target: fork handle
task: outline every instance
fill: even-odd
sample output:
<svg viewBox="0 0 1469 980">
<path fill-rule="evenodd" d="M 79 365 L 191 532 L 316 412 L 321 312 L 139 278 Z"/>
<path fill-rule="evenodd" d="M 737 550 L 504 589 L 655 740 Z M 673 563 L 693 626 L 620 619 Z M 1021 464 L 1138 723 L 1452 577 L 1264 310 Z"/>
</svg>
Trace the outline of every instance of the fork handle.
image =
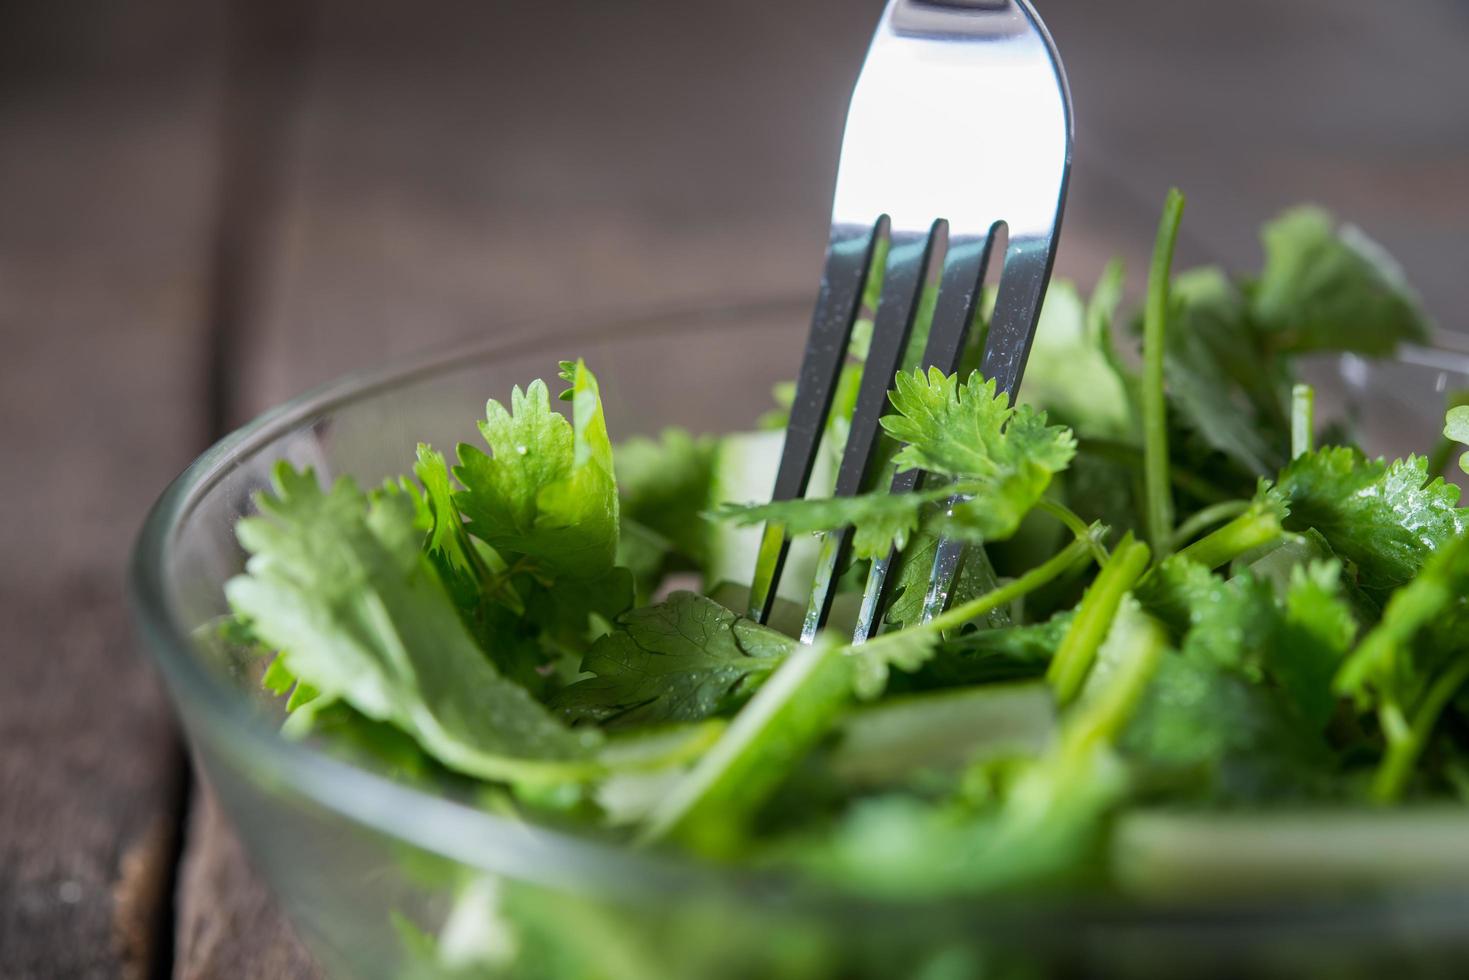
<svg viewBox="0 0 1469 980">
<path fill-rule="evenodd" d="M 1010 5 L 1010 0 L 909 0 L 916 6 L 941 7 L 982 10 L 1004 10 Z"/>
<path fill-rule="evenodd" d="M 1024 4 L 1017 0 L 892 0 L 889 8 L 892 28 L 899 34 L 938 37 L 982 37 L 1015 35 L 1028 30 Z"/>
</svg>

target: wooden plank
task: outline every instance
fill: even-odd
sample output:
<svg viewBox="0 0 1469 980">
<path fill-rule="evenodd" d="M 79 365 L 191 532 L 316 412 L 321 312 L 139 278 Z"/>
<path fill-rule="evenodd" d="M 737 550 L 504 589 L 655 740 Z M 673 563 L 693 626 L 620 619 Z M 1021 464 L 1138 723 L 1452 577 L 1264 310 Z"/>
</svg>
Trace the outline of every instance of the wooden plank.
<svg viewBox="0 0 1469 980">
<path fill-rule="evenodd" d="M 8 79 L 0 108 L 0 380 L 0 497 L 8 511 L 0 526 L 0 635 L 5 638 L 5 682 L 0 685 L 0 975 L 8 977 L 148 977 L 168 964 L 168 914 L 184 762 L 159 684 L 134 647 L 123 596 L 125 559 L 144 510 L 166 482 L 206 441 L 197 373 L 204 352 L 199 262 L 208 233 L 214 99 L 208 55 L 208 4 L 173 11 L 190 43 L 182 60 L 149 57 L 135 64 Z"/>
<path fill-rule="evenodd" d="M 208 278 L 208 315 L 212 340 L 208 363 L 208 416 L 215 435 L 222 435 L 238 390 L 236 360 L 261 290 L 260 273 L 269 251 L 269 236 L 281 198 L 281 179 L 313 33 L 315 6 L 307 1 L 240 0 L 231 5 L 225 63 L 217 190 L 217 218 Z M 254 872 L 236 834 L 205 781 L 195 783 L 179 872 L 174 943 L 174 976 L 182 980 L 215 980 L 219 978 L 309 978 L 321 975 L 258 874 Z"/>
<path fill-rule="evenodd" d="M 1228 4 L 1183 4 L 1146 0 L 1037 0 L 1066 62 L 1076 109 L 1077 136 L 1073 231 L 1090 224 L 1085 214 L 1095 209 L 1110 237 L 1131 246 L 1150 242 L 1166 188 L 1176 183 L 1189 197 L 1180 246 L 1180 262 L 1217 262 L 1248 270 L 1258 262 L 1257 228 L 1281 208 L 1303 202 L 1319 203 L 1363 228 L 1392 252 L 1447 329 L 1469 330 L 1460 312 L 1469 301 L 1469 283 L 1462 271 L 1469 242 L 1469 185 L 1469 60 L 1464 57 L 1469 21 L 1459 0 L 1428 0 L 1405 7 L 1366 0 L 1243 0 Z"/>
<path fill-rule="evenodd" d="M 432 17 L 413 6 L 324 0 L 322 47 L 312 69 L 285 215 L 271 249 L 268 286 L 241 360 L 240 418 L 342 372 L 530 318 L 595 316 L 701 300 L 812 294 L 820 264 L 844 109 L 881 0 L 816 0 L 754 9 L 738 4 L 539 2 L 441 5 Z"/>
<path fill-rule="evenodd" d="M 203 787 L 196 794 L 188 831 L 188 849 L 180 870 L 178 900 L 176 980 L 214 980 L 218 978 L 268 978 L 272 980 L 305 980 L 322 975 L 249 862 L 236 834 L 213 794 Z"/>
</svg>

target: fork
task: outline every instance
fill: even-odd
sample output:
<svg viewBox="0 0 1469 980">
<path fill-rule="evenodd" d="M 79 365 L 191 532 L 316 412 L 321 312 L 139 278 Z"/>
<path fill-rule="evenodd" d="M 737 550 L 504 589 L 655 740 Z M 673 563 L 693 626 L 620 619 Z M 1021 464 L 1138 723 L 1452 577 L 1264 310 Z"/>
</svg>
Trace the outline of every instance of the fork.
<svg viewBox="0 0 1469 980">
<path fill-rule="evenodd" d="M 803 496 L 807 489 L 876 250 L 885 240 L 887 248 L 871 340 L 833 494 L 853 496 L 868 483 L 888 391 L 907 347 L 921 291 L 938 252 L 942 251 L 937 298 L 921 363 L 949 374 L 957 370 L 982 291 L 993 245 L 1002 228 L 1008 239 L 980 371 L 1014 402 L 1054 260 L 1070 165 L 1073 121 L 1065 75 L 1052 40 L 1029 0 L 890 0 L 878 24 L 850 103 L 842 146 L 825 264 L 773 490 L 775 502 Z M 811 642 L 829 617 L 838 571 L 850 542 L 851 528 L 824 534 L 800 639 Z M 769 521 L 762 532 L 751 589 L 749 616 L 762 624 L 770 614 L 790 543 L 783 525 Z M 871 562 L 852 642 L 863 643 L 878 631 L 895 550 Z M 943 610 L 964 557 L 963 542 L 939 540 L 922 613 L 926 621 Z M 923 477 L 915 470 L 894 475 L 891 492 L 911 492 Z"/>
</svg>

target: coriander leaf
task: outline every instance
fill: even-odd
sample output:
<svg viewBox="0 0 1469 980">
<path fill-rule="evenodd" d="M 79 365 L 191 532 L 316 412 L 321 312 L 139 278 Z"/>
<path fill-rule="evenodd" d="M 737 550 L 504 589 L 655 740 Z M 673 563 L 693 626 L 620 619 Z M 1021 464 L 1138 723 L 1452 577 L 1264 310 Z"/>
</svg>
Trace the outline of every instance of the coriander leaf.
<svg viewBox="0 0 1469 980">
<path fill-rule="evenodd" d="M 277 654 L 272 660 L 261 678 L 261 687 L 277 695 L 287 695 L 296 684 L 297 679 L 285 665 L 284 659 Z"/>
<path fill-rule="evenodd" d="M 965 687 L 1038 677 L 1044 673 L 1057 646 L 1069 627 L 1074 614 L 1068 609 L 1038 623 L 968 631 L 945 639 L 938 643 L 930 660 L 915 672 L 894 677 L 887 691 Z"/>
<path fill-rule="evenodd" d="M 702 512 L 709 506 L 717 441 L 709 437 L 694 437 L 680 429 L 668 428 L 655 440 L 639 436 L 616 446 L 616 472 L 623 519 L 633 521 L 659 535 L 683 556 L 701 563 L 706 559 L 708 526 Z"/>
<path fill-rule="evenodd" d="M 510 410 L 492 399 L 487 406 L 487 419 L 479 425 L 492 454 L 461 443 L 455 474 L 465 489 L 453 498 L 470 523 L 470 531 L 500 552 L 527 556 L 556 579 L 589 580 L 605 575 L 614 562 L 618 536 L 618 503 L 610 445 L 595 378 L 582 362 L 563 365 L 563 376 L 572 386 L 565 396 L 572 402 L 572 422 L 550 410 L 548 390 L 541 380 L 513 391 Z"/>
<path fill-rule="evenodd" d="M 1166 335 L 1165 368 L 1171 399 L 1183 422 L 1211 448 L 1227 455 L 1251 474 L 1274 472 L 1285 461 L 1287 440 L 1280 406 L 1281 368 L 1271 365 L 1260 350 L 1242 295 L 1218 268 L 1202 268 L 1183 273 L 1174 279 L 1169 325 Z"/>
<path fill-rule="evenodd" d="M 657 532 L 628 517 L 625 506 L 620 518 L 619 540 L 616 559 L 617 565 L 626 568 L 631 574 L 635 583 L 635 603 L 640 605 L 646 603 L 663 579 L 665 568 L 671 555 L 675 550 L 674 544 Z"/>
<path fill-rule="evenodd" d="M 1443 435 L 1451 441 L 1465 445 L 1469 445 L 1469 406 L 1460 405 L 1449 409 L 1446 415 Z M 1460 455 L 1459 464 L 1462 471 L 1469 473 L 1469 451 Z"/>
<path fill-rule="evenodd" d="M 906 445 L 895 460 L 900 469 L 921 469 L 958 478 L 1000 482 L 1032 465 L 1050 474 L 1065 468 L 1075 454 L 1075 438 L 1064 426 L 1047 426 L 1044 414 L 1024 405 L 1011 409 L 1007 394 L 996 394 L 995 380 L 984 380 L 976 371 L 961 385 L 957 374 L 946 376 L 936 368 L 930 368 L 926 376 L 922 370 L 898 374 L 890 398 L 897 414 L 883 417 L 883 428 Z"/>
<path fill-rule="evenodd" d="M 911 796 L 878 797 L 856 804 L 841 821 L 798 852 L 798 860 L 817 873 L 886 895 L 909 897 L 1008 890 L 1074 881 L 1102 874 L 1099 857 L 1109 812 L 1123 800 L 1129 781 L 1113 747 L 1164 653 L 1162 633 L 1146 617 L 1129 608 L 1118 620 L 1119 642 L 1112 645 L 1113 669 L 1095 677 L 1088 696 L 1062 719 L 1060 730 L 1045 755 L 1017 766 L 1012 776 L 1000 782 L 999 800 L 976 815 L 961 806 L 928 804 Z"/>
<path fill-rule="evenodd" d="M 959 628 L 991 612 L 1016 602 L 1097 554 L 1097 544 L 1105 529 L 1093 526 L 1086 535 L 1073 541 L 1051 558 L 1021 575 L 991 590 L 950 608 L 927 621 L 905 629 L 886 632 L 851 648 L 854 691 L 861 698 L 874 698 L 884 691 L 891 667 L 910 672 L 915 671 L 933 656 L 947 631 Z"/>
<path fill-rule="evenodd" d="M 408 494 L 391 488 L 368 497 L 346 478 L 323 493 L 311 471 L 299 472 L 283 461 L 273 471 L 273 489 L 257 498 L 262 516 L 240 520 L 236 532 L 250 556 L 246 572 L 226 584 L 228 600 L 261 639 L 280 650 L 285 669 L 328 701 L 343 700 L 368 718 L 394 724 L 450 769 L 487 779 L 525 781 L 576 779 L 596 772 L 588 756 L 596 737 L 566 729 L 520 687 L 506 680 L 476 646 L 421 546 L 423 530 L 415 524 L 415 503 Z"/>
<path fill-rule="evenodd" d="M 1255 682 L 1263 676 L 1262 658 L 1278 618 L 1273 589 L 1268 581 L 1246 574 L 1227 580 L 1183 555 L 1175 555 L 1161 563 L 1139 591 L 1139 596 L 1152 614 L 1168 625 L 1183 650 L 1201 663 L 1236 672 Z"/>
<path fill-rule="evenodd" d="M 1382 248 L 1353 226 L 1336 229 L 1332 217 L 1320 208 L 1304 207 L 1285 212 L 1262 230 L 1265 258 L 1262 275 L 1252 288 L 1251 310 L 1271 351 L 1287 353 L 1327 350 L 1353 351 L 1376 356 L 1390 355 L 1399 342 L 1424 342 L 1429 336 L 1431 324 L 1406 284 L 1400 270 Z"/>
<path fill-rule="evenodd" d="M 425 444 L 418 444 L 414 472 L 423 487 L 423 500 L 426 505 L 429 530 L 424 546 L 435 562 L 441 577 L 462 609 L 471 605 L 482 595 L 489 576 L 489 568 L 485 557 L 476 550 L 453 498 L 453 488 L 448 465 L 443 455 Z"/>
<path fill-rule="evenodd" d="M 577 682 L 560 692 L 552 701 L 552 708 L 571 722 L 589 721 L 608 727 L 636 727 L 678 721 L 694 721 L 712 716 L 751 692 L 795 646 L 795 641 L 735 614 L 707 598 L 688 592 L 676 592 L 662 603 L 629 611 L 617 620 L 614 630 L 595 642 L 584 659 L 582 669 L 598 676 Z"/>
<path fill-rule="evenodd" d="M 858 559 L 885 556 L 892 547 L 901 548 L 921 523 L 924 506 L 958 493 L 973 498 L 953 508 L 944 521 L 947 530 L 970 539 L 999 540 L 1014 534 L 1024 517 L 1043 495 L 1054 473 L 1063 470 L 1075 453 L 1075 439 L 1066 427 L 1046 425 L 1045 415 L 1026 406 L 1010 409 L 1007 395 L 996 396 L 994 381 L 983 382 L 976 371 L 965 385 L 935 369 L 898 374 L 890 397 L 897 412 L 881 419 L 890 435 L 908 443 L 894 459 L 899 468 L 919 468 L 958 479 L 955 484 L 897 496 L 881 491 L 852 497 L 793 500 L 760 505 L 725 505 L 716 515 L 745 525 L 778 520 L 793 535 L 854 525 L 853 550 Z"/>
<path fill-rule="evenodd" d="M 1336 553 L 1356 566 L 1363 589 L 1380 594 L 1411 581 L 1430 554 L 1465 531 L 1464 512 L 1458 508 L 1459 489 L 1440 478 L 1428 479 L 1427 460 L 1415 455 L 1392 463 L 1368 459 L 1358 450 L 1346 447 L 1328 447 L 1297 457 L 1281 473 L 1276 487 L 1290 506 L 1285 528 L 1296 531 L 1316 528 Z"/>
<path fill-rule="evenodd" d="M 855 556 L 862 559 L 886 556 L 891 548 L 904 548 L 909 536 L 919 526 L 925 505 L 948 497 L 955 491 L 951 488 L 940 487 L 906 494 L 892 494 L 884 490 L 848 497 L 800 499 L 759 504 L 723 504 L 715 513 L 715 517 L 744 526 L 762 524 L 772 521 L 782 524 L 788 535 L 810 534 L 855 525 L 853 547 Z"/>
<path fill-rule="evenodd" d="M 1092 297 L 1093 308 L 1085 307 L 1074 284 L 1054 279 L 1047 290 L 1025 372 L 1025 402 L 1045 410 L 1049 416 L 1072 427 L 1079 435 L 1109 438 L 1135 438 L 1135 427 L 1127 384 L 1112 351 L 1108 327 L 1120 290 L 1121 267 L 1112 264 Z"/>
<path fill-rule="evenodd" d="M 1076 440 L 1067 427 L 1046 425 L 1046 416 L 1024 405 L 1012 409 L 1005 394 L 996 395 L 995 380 L 984 381 L 976 371 L 961 385 L 957 375 L 946 376 L 934 367 L 927 372 L 898 373 L 890 399 L 897 412 L 880 420 L 888 433 L 906 444 L 894 460 L 900 470 L 916 468 L 957 478 L 971 500 L 955 507 L 947 519 L 948 529 L 971 539 L 998 540 L 1010 537 L 1045 492 L 1054 474 L 1065 469 L 1075 454 Z"/>
<path fill-rule="evenodd" d="M 916 625 L 922 621 L 922 611 L 932 575 L 932 566 L 937 553 L 938 535 L 924 531 L 904 549 L 892 577 L 892 596 L 884 621 L 891 630 Z M 999 583 L 985 549 L 981 547 L 971 547 L 966 551 L 951 599 L 951 605 L 958 605 L 997 588 Z M 988 612 L 979 625 L 986 629 L 995 629 L 1010 625 L 1012 621 L 1011 609 L 1002 605 Z"/>
<path fill-rule="evenodd" d="M 1434 552 L 1413 580 L 1392 594 L 1384 607 L 1381 620 L 1367 634 L 1339 671 L 1335 683 L 1339 692 L 1354 697 L 1364 706 L 1387 700 L 1403 704 L 1413 699 L 1427 683 L 1424 659 L 1458 655 L 1459 637 L 1432 637 L 1433 627 L 1444 624 L 1456 632 L 1463 625 L 1465 597 L 1469 592 L 1469 536 L 1461 535 Z M 1421 646 L 1413 641 L 1424 634 L 1438 640 Z"/>
<path fill-rule="evenodd" d="M 1343 621 L 1351 627 L 1350 615 L 1326 580 L 1336 567 L 1323 565 L 1305 582 L 1298 579 L 1283 608 L 1270 581 L 1246 573 L 1227 580 L 1180 554 L 1159 565 L 1141 591 L 1149 610 L 1166 622 L 1177 638 L 1178 653 L 1166 656 L 1122 744 L 1130 757 L 1147 772 L 1149 782 L 1167 786 L 1169 799 L 1194 797 L 1217 802 L 1261 802 L 1278 798 L 1316 798 L 1334 793 L 1332 757 L 1320 733 L 1335 702 L 1328 681 L 1350 637 L 1339 634 Z"/>
<path fill-rule="evenodd" d="M 1270 672 L 1291 696 L 1305 717 L 1319 730 L 1326 726 L 1337 703 L 1331 682 L 1350 649 L 1358 629 L 1350 607 L 1342 598 L 1341 565 L 1334 561 L 1314 561 L 1307 565 L 1294 567 L 1285 597 L 1284 615 L 1267 650 L 1266 664 Z"/>
<path fill-rule="evenodd" d="M 1314 731 L 1322 730 L 1336 703 L 1330 683 L 1357 630 L 1351 607 L 1341 598 L 1340 565 L 1337 561 L 1311 561 L 1282 573 L 1288 583 L 1280 590 L 1272 579 L 1249 570 L 1227 580 L 1181 555 L 1170 558 L 1157 567 L 1139 592 L 1152 613 L 1169 626 L 1184 656 L 1206 671 L 1227 672 L 1252 684 L 1267 683 L 1279 686 Z"/>
<path fill-rule="evenodd" d="M 1125 755 L 1146 773 L 1145 783 L 1166 787 L 1169 800 L 1193 798 L 1217 803 L 1240 802 L 1257 803 L 1322 797 L 1330 794 L 1334 762 L 1324 742 L 1277 692 L 1194 652 L 1166 655 L 1121 743 Z"/>
<path fill-rule="evenodd" d="M 569 582 L 550 595 L 544 585 L 506 566 L 502 558 L 470 536 L 455 502 L 449 468 L 442 454 L 421 443 L 414 472 L 423 486 L 421 498 L 427 516 L 420 515 L 429 530 L 424 547 L 455 603 L 467 629 L 485 653 L 506 677 L 540 698 L 548 685 L 547 652 L 540 641 L 544 624 L 551 624 L 559 636 L 568 624 L 586 624 L 591 603 L 572 604 L 589 591 L 586 583 Z M 631 599 L 622 594 L 603 615 L 609 617 L 626 608 Z M 516 578 L 530 579 L 516 585 Z"/>
<path fill-rule="evenodd" d="M 605 624 L 632 607 L 635 596 L 635 585 L 632 572 L 624 567 L 612 566 L 595 577 L 557 579 L 550 583 L 530 582 L 525 602 L 527 616 L 569 650 L 579 651 L 585 648 L 585 642 L 605 632 Z"/>
<path fill-rule="evenodd" d="M 797 645 L 740 711 L 715 744 L 672 789 L 650 816 L 642 839 L 646 842 L 669 837 L 705 854 L 728 855 L 739 847 L 749 820 L 835 722 L 851 696 L 850 663 L 842 646 L 824 633 L 811 645 Z"/>
</svg>

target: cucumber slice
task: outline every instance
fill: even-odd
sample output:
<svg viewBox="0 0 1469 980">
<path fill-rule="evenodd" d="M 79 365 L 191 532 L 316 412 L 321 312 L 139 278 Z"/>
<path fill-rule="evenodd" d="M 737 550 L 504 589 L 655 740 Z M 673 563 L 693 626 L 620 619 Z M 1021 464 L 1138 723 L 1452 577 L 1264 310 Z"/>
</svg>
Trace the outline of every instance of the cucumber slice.
<svg viewBox="0 0 1469 980">
<path fill-rule="evenodd" d="M 783 430 L 730 434 L 721 439 L 715 456 L 710 505 L 711 509 L 725 502 L 761 502 L 769 500 L 784 440 Z M 738 527 L 723 521 L 715 523 L 710 534 L 708 562 L 703 570 L 706 594 L 724 582 L 748 586 L 754 570 L 761 532 L 760 527 Z M 776 595 L 804 607 L 811 588 L 819 544 L 816 535 L 804 535 L 794 539 Z M 827 495 L 834 483 L 835 472 L 828 452 L 819 453 L 810 484 L 812 495 Z"/>
</svg>

